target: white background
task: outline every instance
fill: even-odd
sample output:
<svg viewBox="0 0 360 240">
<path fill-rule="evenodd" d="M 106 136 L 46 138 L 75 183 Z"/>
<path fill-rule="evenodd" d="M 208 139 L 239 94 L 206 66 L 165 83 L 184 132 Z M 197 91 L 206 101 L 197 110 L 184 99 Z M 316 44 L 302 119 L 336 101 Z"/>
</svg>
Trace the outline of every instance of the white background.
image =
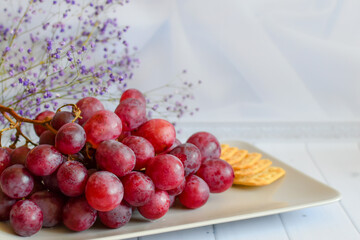
<svg viewBox="0 0 360 240">
<path fill-rule="evenodd" d="M 131 26 L 125 37 L 132 46 L 137 46 L 141 65 L 135 72 L 135 80 L 128 85 L 146 91 L 161 86 L 174 80 L 184 68 L 188 70 L 187 78 L 196 82 L 200 79 L 203 83 L 194 90 L 196 100 L 192 104 L 200 107 L 200 111 L 193 117 L 187 116 L 182 121 L 201 122 L 332 122 L 360 121 L 360 0 L 229 0 L 225 1 L 205 0 L 130 0 L 129 4 L 117 8 L 116 13 L 109 12 L 109 16 L 115 14 L 120 23 Z M 24 0 L 10 3 L 14 6 L 28 1 Z M 5 15 L 0 15 L 0 20 L 4 21 Z M 9 4 L 7 0 L 0 3 Z"/>
<path fill-rule="evenodd" d="M 360 2 L 353 0 L 292 0 L 274 0 L 270 1 L 260 0 L 222 1 L 156 0 L 150 1 L 136 0 L 119 9 L 118 14 L 120 21 L 131 26 L 127 36 L 128 42 L 139 47 L 140 68 L 136 71 L 135 80 L 130 86 L 138 87 L 144 91 L 164 84 L 172 80 L 184 69 L 188 70 L 190 79 L 201 79 L 204 83 L 196 89 L 196 104 L 202 109 L 193 117 L 184 118 L 185 121 L 281 121 L 299 122 L 306 121 L 336 122 L 343 121 L 360 121 Z"/>
</svg>

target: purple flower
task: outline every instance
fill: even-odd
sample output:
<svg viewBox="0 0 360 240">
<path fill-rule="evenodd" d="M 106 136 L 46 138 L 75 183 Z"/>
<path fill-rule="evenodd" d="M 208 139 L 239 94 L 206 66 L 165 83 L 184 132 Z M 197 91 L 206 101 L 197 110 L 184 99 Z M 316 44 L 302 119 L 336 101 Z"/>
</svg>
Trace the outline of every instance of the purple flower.
<svg viewBox="0 0 360 240">
<path fill-rule="evenodd" d="M 51 40 L 47 40 L 47 50 L 50 51 L 52 50 L 52 46 L 53 42 Z"/>
<path fill-rule="evenodd" d="M 37 97 L 36 100 L 36 105 L 39 106 L 40 106 L 42 99 L 39 97 Z"/>
<path fill-rule="evenodd" d="M 33 89 L 29 89 L 28 92 L 28 93 L 32 94 L 37 92 L 37 88 L 31 88 Z"/>
<path fill-rule="evenodd" d="M 13 133 L 10 138 L 10 139 L 13 143 L 16 139 L 16 137 Z"/>
<path fill-rule="evenodd" d="M 152 108 L 153 111 L 155 111 L 159 108 L 159 104 L 155 104 Z"/>
<path fill-rule="evenodd" d="M 23 82 L 24 87 L 25 86 L 28 86 L 29 82 L 30 82 L 29 79 L 25 79 Z"/>
<path fill-rule="evenodd" d="M 5 48 L 3 52 L 3 56 L 4 55 L 9 52 L 11 48 L 8 46 L 6 47 Z"/>
<path fill-rule="evenodd" d="M 47 28 L 50 24 L 51 23 L 46 23 L 42 26 L 43 30 L 46 30 Z"/>
</svg>

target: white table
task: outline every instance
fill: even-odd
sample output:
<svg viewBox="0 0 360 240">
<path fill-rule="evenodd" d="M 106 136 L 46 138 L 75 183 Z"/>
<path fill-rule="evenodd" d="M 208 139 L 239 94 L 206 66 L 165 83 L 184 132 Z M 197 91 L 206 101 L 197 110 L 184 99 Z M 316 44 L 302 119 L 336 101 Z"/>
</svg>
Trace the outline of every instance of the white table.
<svg viewBox="0 0 360 240">
<path fill-rule="evenodd" d="M 182 124 L 182 132 L 178 137 L 184 141 L 193 132 L 203 130 L 213 132 L 220 140 L 246 140 L 290 165 L 320 181 L 327 184 L 341 192 L 342 201 L 330 204 L 286 213 L 227 223 L 180 231 L 166 233 L 138 238 L 138 240 L 193 240 L 235 240 L 244 239 L 248 240 L 257 239 L 276 240 L 287 239 L 302 240 L 306 239 L 347 240 L 360 239 L 360 123 L 341 123 L 287 124 L 281 123 L 277 124 L 269 123 L 253 124 L 239 123 L 215 124 Z"/>
</svg>

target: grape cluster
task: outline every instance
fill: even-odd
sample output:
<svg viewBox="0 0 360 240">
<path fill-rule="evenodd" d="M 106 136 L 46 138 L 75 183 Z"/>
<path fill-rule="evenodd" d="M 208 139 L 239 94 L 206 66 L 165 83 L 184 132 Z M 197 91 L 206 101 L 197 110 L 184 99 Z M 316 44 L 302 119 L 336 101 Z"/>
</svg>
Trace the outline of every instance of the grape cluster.
<svg viewBox="0 0 360 240">
<path fill-rule="evenodd" d="M 192 209 L 201 207 L 206 203 L 211 193 L 220 193 L 231 187 L 234 176 L 232 167 L 226 162 L 220 159 L 220 145 L 216 137 L 207 132 L 199 132 L 192 135 L 184 144 L 177 139 L 174 125 L 163 119 L 146 119 L 146 102 L 142 93 L 135 89 L 129 89 L 123 93 L 119 105 L 114 112 L 105 109 L 100 101 L 92 97 L 87 97 L 78 101 L 77 105 L 81 111 L 81 118 L 75 121 L 71 112 L 61 111 L 55 113 L 47 111 L 39 114 L 36 119 L 52 118 L 51 125 L 57 131 L 57 135 L 39 125 L 35 126 L 35 131 L 40 138 L 39 145 L 31 149 L 26 146 L 22 146 L 15 149 L 0 148 L 0 221 L 9 220 L 14 231 L 21 236 L 31 236 L 44 227 L 52 227 L 62 222 L 65 226 L 74 231 L 82 231 L 91 227 L 98 217 L 105 226 L 112 228 L 118 228 L 130 221 L 133 212 L 136 208 L 145 219 L 155 220 L 164 216 L 177 198 L 182 205 Z"/>
</svg>

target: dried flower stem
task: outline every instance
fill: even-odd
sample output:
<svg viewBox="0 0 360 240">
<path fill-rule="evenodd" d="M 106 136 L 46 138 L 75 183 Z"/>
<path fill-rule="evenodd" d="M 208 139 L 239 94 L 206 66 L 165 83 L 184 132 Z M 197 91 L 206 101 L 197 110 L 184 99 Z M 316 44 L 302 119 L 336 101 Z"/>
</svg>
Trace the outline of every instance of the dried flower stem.
<svg viewBox="0 0 360 240">
<path fill-rule="evenodd" d="M 30 0 L 29 4 L 28 5 L 26 10 L 19 21 L 18 24 L 15 29 L 15 32 L 12 37 L 10 41 L 9 47 L 13 47 L 12 46 L 17 35 L 18 30 L 21 25 L 22 24 L 27 13 L 28 13 L 31 6 L 33 2 L 33 0 Z M 5 58 L 8 52 L 4 52 L 0 61 L 0 67 L 1 69 L 3 62 L 4 64 Z"/>
<path fill-rule="evenodd" d="M 0 131 L 0 147 L 2 147 L 1 143 L 1 139 L 3 132 L 15 129 L 16 131 L 16 138 L 14 142 L 10 147 L 11 148 L 15 148 L 16 144 L 19 140 L 20 136 L 24 138 L 26 142 L 27 143 L 25 144 L 30 143 L 35 146 L 37 146 L 37 144 L 35 143 L 21 131 L 21 125 L 23 122 L 30 123 L 36 125 L 41 125 L 43 126 L 55 134 L 57 133 L 57 129 L 56 131 L 50 124 L 51 118 L 47 118 L 43 120 L 36 120 L 23 117 L 14 111 L 14 109 L 0 104 L 0 111 L 1 113 L 4 117 L 10 124 L 10 126 L 2 129 Z M 75 123 L 76 119 L 80 118 L 81 110 L 74 104 L 66 104 L 61 107 L 57 110 L 57 112 L 61 111 L 61 108 L 65 107 L 70 106 L 72 107 L 72 111 L 75 116 L 73 120 Z"/>
<path fill-rule="evenodd" d="M 83 118 L 79 115 L 81 115 L 81 110 L 74 104 L 66 104 L 62 106 L 55 112 L 60 112 L 62 108 L 70 106 L 72 107 L 72 111 L 75 117 L 73 117 L 75 118 L 71 121 L 74 122 L 79 118 Z"/>
</svg>

